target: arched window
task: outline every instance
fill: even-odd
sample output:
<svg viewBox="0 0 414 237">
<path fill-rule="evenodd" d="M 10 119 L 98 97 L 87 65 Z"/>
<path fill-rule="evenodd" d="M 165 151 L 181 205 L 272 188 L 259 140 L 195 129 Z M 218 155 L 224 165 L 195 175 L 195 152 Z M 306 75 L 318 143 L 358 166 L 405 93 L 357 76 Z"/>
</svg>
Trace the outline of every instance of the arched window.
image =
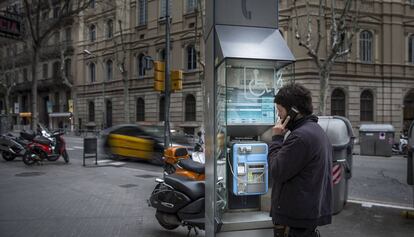
<svg viewBox="0 0 414 237">
<path fill-rule="evenodd" d="M 346 113 L 345 106 L 345 94 L 343 90 L 337 88 L 332 92 L 331 99 L 331 115 L 335 115 L 344 116 L 344 118 Z"/>
<path fill-rule="evenodd" d="M 144 59 L 145 55 L 143 54 L 139 54 L 137 58 L 137 68 L 138 76 L 145 76 L 145 64 Z"/>
<path fill-rule="evenodd" d="M 159 101 L 159 121 L 165 121 L 165 98 L 163 97 L 161 97 Z"/>
<path fill-rule="evenodd" d="M 197 7 L 197 1 L 195 0 L 187 0 L 187 13 L 189 13 L 194 12 Z"/>
<path fill-rule="evenodd" d="M 408 42 L 408 58 L 409 56 L 408 60 L 410 63 L 414 63 L 414 34 L 410 36 Z"/>
<path fill-rule="evenodd" d="M 113 37 L 113 22 L 111 19 L 107 21 L 106 26 L 106 37 L 109 39 Z"/>
<path fill-rule="evenodd" d="M 89 122 L 94 122 L 95 120 L 95 106 L 93 101 L 90 101 L 88 105 L 89 117 Z"/>
<path fill-rule="evenodd" d="M 147 0 L 139 0 L 138 5 L 139 3 L 138 10 L 139 11 L 138 14 L 139 16 L 138 25 L 146 25 L 147 23 L 147 13 L 148 9 L 147 7 L 148 5 Z"/>
<path fill-rule="evenodd" d="M 145 121 L 145 102 L 143 98 L 138 98 L 136 104 L 136 121 Z"/>
<path fill-rule="evenodd" d="M 363 62 L 372 62 L 373 42 L 373 36 L 371 32 L 366 30 L 365 30 L 360 33 L 360 40 L 359 38 L 360 44 L 360 60 Z"/>
<path fill-rule="evenodd" d="M 112 60 L 108 60 L 106 63 L 106 80 L 109 81 L 113 80 L 113 64 Z"/>
<path fill-rule="evenodd" d="M 57 61 L 53 63 L 52 66 L 53 69 L 52 74 L 54 75 L 52 75 L 55 80 L 60 74 L 60 69 L 61 65 L 59 61 Z"/>
<path fill-rule="evenodd" d="M 361 93 L 360 102 L 360 120 L 363 121 L 373 121 L 373 95 L 371 91 L 369 90 L 365 90 Z"/>
<path fill-rule="evenodd" d="M 89 66 L 89 74 L 90 82 L 95 82 L 96 80 L 96 68 L 95 63 L 90 63 Z"/>
<path fill-rule="evenodd" d="M 66 59 L 64 62 L 64 72 L 66 77 L 70 77 L 71 75 L 71 59 Z"/>
<path fill-rule="evenodd" d="M 160 61 L 164 61 L 165 63 L 166 59 L 165 61 L 166 57 L 166 52 L 165 48 L 161 50 L 160 49 L 158 57 Z"/>
<path fill-rule="evenodd" d="M 197 58 L 196 51 L 194 45 L 189 45 L 187 48 L 187 69 L 190 70 L 196 69 L 197 65 Z"/>
<path fill-rule="evenodd" d="M 89 38 L 91 42 L 94 42 L 96 39 L 96 29 L 95 25 L 91 25 L 89 28 Z"/>
<path fill-rule="evenodd" d="M 196 101 L 194 96 L 190 94 L 191 95 L 187 95 L 185 101 L 185 121 L 195 121 L 196 119 Z"/>
</svg>

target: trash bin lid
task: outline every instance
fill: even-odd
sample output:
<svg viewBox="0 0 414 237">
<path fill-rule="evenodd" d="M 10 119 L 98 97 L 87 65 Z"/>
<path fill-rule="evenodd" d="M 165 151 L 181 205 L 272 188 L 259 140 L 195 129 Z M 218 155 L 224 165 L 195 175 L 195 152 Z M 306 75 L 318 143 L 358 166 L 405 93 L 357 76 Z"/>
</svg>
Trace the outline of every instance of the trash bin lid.
<svg viewBox="0 0 414 237">
<path fill-rule="evenodd" d="M 395 131 L 394 127 L 390 124 L 362 124 L 359 129 L 360 132 L 395 132 Z"/>
<path fill-rule="evenodd" d="M 319 116 L 318 123 L 323 129 L 326 133 L 331 143 L 334 147 L 337 146 L 344 146 L 348 144 L 349 144 L 350 140 L 353 136 L 352 128 L 349 121 L 346 118 L 338 116 Z"/>
</svg>

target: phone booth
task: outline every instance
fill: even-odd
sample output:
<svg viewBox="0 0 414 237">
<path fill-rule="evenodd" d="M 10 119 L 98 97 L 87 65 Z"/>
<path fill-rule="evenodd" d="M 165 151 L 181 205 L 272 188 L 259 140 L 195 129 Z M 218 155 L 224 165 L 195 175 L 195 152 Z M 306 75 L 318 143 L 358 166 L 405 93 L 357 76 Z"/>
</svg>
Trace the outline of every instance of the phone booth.
<svg viewBox="0 0 414 237">
<path fill-rule="evenodd" d="M 206 236 L 232 236 L 237 232 L 238 236 L 262 236 L 263 230 L 272 231 L 273 224 L 269 216 L 270 202 L 269 184 L 270 180 L 267 161 L 268 145 L 265 138 L 269 136 L 277 118 L 274 102 L 274 96 L 282 85 L 293 81 L 294 69 L 290 66 L 295 60 L 277 27 L 277 1 L 263 0 L 261 4 L 245 1 L 228 0 L 230 1 L 207 1 L 206 5 L 208 34 L 206 40 L 206 60 L 205 103 L 206 173 Z"/>
</svg>

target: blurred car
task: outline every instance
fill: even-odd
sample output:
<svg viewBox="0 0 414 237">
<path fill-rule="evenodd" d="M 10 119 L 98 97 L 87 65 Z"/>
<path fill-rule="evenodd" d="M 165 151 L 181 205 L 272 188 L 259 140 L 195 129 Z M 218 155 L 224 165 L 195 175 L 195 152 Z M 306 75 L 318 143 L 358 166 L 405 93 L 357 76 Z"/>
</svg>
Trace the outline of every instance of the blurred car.
<svg viewBox="0 0 414 237">
<path fill-rule="evenodd" d="M 105 153 L 113 157 L 118 157 L 135 158 L 148 161 L 154 164 L 161 165 L 164 163 L 162 158 L 164 146 L 164 127 L 160 126 L 143 126 L 132 124 L 122 124 L 124 125 L 119 125 L 103 130 L 101 135 L 103 148 Z M 193 146 L 191 140 L 182 135 L 172 135 L 171 138 L 173 145 L 178 145 L 185 146 L 191 153 Z"/>
</svg>

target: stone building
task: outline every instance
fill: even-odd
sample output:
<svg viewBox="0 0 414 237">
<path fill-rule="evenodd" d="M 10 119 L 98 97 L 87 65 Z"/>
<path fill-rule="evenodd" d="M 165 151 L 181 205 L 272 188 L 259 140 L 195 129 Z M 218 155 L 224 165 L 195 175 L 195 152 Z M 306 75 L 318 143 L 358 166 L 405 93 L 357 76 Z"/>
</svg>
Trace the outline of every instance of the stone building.
<svg viewBox="0 0 414 237">
<path fill-rule="evenodd" d="M 389 123 L 393 125 L 398 133 L 402 130 L 407 130 L 409 125 L 414 119 L 414 2 L 407 0 L 397 0 L 391 1 L 375 0 L 366 5 L 360 4 L 359 28 L 353 39 L 351 53 L 337 61 L 332 71 L 329 88 L 327 114 L 344 116 L 349 118 L 356 132 L 361 124 L 370 123 Z M 304 48 L 299 46 L 294 34 L 294 19 L 296 15 L 293 10 L 293 0 L 280 0 L 280 9 L 279 26 L 297 60 L 295 64 L 295 79 L 312 90 L 316 108 L 318 107 L 319 91 L 318 71 L 314 63 L 306 54 Z M 303 1 L 297 1 L 299 19 L 306 17 L 306 6 Z M 318 14 L 318 1 L 311 0 L 308 10 L 312 14 Z M 325 40 L 320 47 L 328 47 Z M 314 34 L 317 26 L 313 25 Z M 344 1 L 336 1 L 340 3 Z"/>
<path fill-rule="evenodd" d="M 77 64 L 77 95 L 78 123 L 82 128 L 89 127 L 101 128 L 124 123 L 135 123 L 145 125 L 163 125 L 164 115 L 164 99 L 163 94 L 154 90 L 153 70 L 144 70 L 145 57 L 149 57 L 154 60 L 165 61 L 165 2 L 160 0 L 128 0 L 126 1 L 115 1 L 111 4 L 102 4 L 98 3 L 80 16 L 79 32 L 80 38 L 78 45 Z M 170 63 L 172 69 L 184 71 L 183 87 L 182 91 L 172 93 L 171 99 L 170 116 L 171 128 L 190 134 L 194 134 L 201 128 L 203 104 L 202 87 L 202 62 L 203 54 L 201 13 L 197 12 L 197 0 L 192 0 L 170 0 L 171 32 Z M 122 70 L 126 70 L 127 85 L 129 92 L 128 101 L 128 114 L 124 110 L 124 85 Z M 121 63 L 125 56 L 125 69 L 120 70 Z"/>
</svg>

